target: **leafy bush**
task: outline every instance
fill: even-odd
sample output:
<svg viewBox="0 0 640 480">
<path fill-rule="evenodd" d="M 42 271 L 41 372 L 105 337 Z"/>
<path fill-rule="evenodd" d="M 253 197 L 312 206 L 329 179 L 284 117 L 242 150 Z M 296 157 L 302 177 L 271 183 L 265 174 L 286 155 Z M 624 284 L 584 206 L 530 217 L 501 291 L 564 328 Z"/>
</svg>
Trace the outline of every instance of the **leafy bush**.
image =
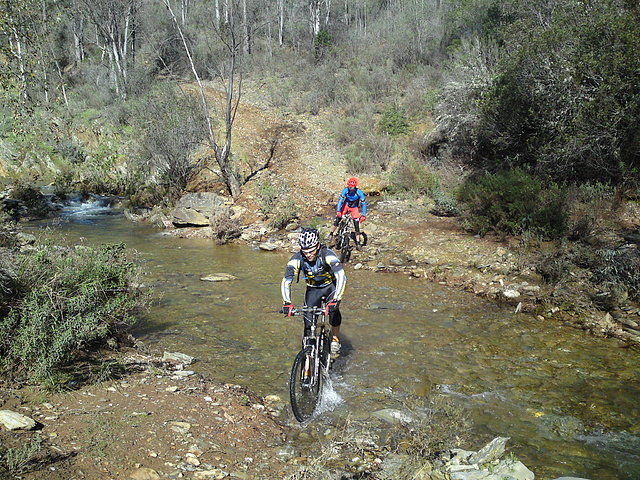
<svg viewBox="0 0 640 480">
<path fill-rule="evenodd" d="M 367 133 L 360 137 L 358 141 L 354 142 L 345 149 L 345 162 L 348 171 L 355 173 L 373 173 L 387 170 L 389 164 L 393 156 L 394 150 L 394 145 L 391 139 L 387 137 L 381 137 L 371 133 Z"/>
<path fill-rule="evenodd" d="M 606 184 L 589 182 L 579 185 L 573 185 L 568 190 L 568 200 L 570 215 L 569 214 L 568 237 L 573 240 L 582 240 L 593 239 L 595 233 L 600 230 L 604 229 L 608 229 L 614 205 L 614 192 L 612 188 Z"/>
<path fill-rule="evenodd" d="M 75 169 L 75 185 L 80 193 L 87 194 L 91 193 L 108 194 L 124 194 L 128 189 L 126 178 L 126 171 L 123 165 L 123 156 L 115 142 L 108 141 L 99 143 L 96 149 L 88 154 L 84 162 L 77 165 Z"/>
<path fill-rule="evenodd" d="M 66 140 L 61 140 L 55 145 L 55 149 L 57 153 L 61 156 L 67 161 L 72 164 L 76 164 L 81 163 L 85 160 L 86 154 L 82 146 L 78 145 L 78 143 L 71 139 L 64 139 Z"/>
<path fill-rule="evenodd" d="M 278 204 L 278 205 L 269 221 L 269 226 L 273 228 L 278 230 L 282 229 L 293 220 L 297 218 L 297 209 L 295 204 L 293 200 L 288 197 L 286 200 Z"/>
<path fill-rule="evenodd" d="M 15 294 L 7 306 L 8 314 L 0 320 L 0 370 L 15 377 L 43 381 L 58 374 L 81 351 L 87 351 L 105 344 L 108 339 L 115 338 L 135 323 L 134 313 L 147 302 L 147 297 L 137 287 L 138 268 L 128 256 L 123 245 L 111 245 L 97 248 L 80 247 L 70 248 L 42 246 L 36 253 L 16 256 Z"/>
<path fill-rule="evenodd" d="M 527 165 L 557 181 L 597 181 L 637 184 L 640 162 L 637 153 L 638 136 L 637 119 L 640 114 L 640 93 L 635 82 L 629 80 L 640 68 L 640 31 L 637 27 L 638 15 L 627 2 L 615 0 L 604 2 L 589 0 L 585 2 L 560 2 L 546 22 L 540 22 L 539 17 L 528 12 L 521 12 L 522 18 L 515 26 L 508 40 L 512 52 L 502 59 L 492 85 L 484 93 L 481 104 L 481 124 L 477 132 L 478 147 L 474 162 L 491 170 Z"/>
<path fill-rule="evenodd" d="M 333 43 L 333 40 L 331 36 L 325 29 L 319 31 L 314 40 L 314 50 L 315 58 L 318 60 L 324 57 Z"/>
<path fill-rule="evenodd" d="M 273 212 L 276 207 L 279 197 L 285 193 L 286 189 L 285 185 L 273 182 L 269 180 L 265 180 L 260 183 L 258 187 L 256 200 L 257 200 L 260 210 L 263 215 L 267 215 Z"/>
<path fill-rule="evenodd" d="M 438 177 L 431 171 L 429 167 L 412 157 L 407 157 L 397 163 L 394 167 L 390 174 L 389 186 L 388 190 L 391 192 L 410 192 L 422 194 L 431 194 L 436 191 L 439 185 Z"/>
<path fill-rule="evenodd" d="M 530 231 L 548 239 L 560 238 L 565 232 L 567 227 L 566 201 L 563 192 L 554 184 L 546 185 L 540 180 L 519 169 L 482 176 L 478 179 L 470 178 L 462 185 L 457 198 L 465 207 L 465 222 L 469 229 L 482 235 L 492 230 L 501 235 L 513 234 L 518 235 L 526 231 Z"/>
<path fill-rule="evenodd" d="M 460 215 L 460 209 L 457 200 L 452 196 L 438 188 L 433 195 L 434 204 L 431 210 L 431 213 L 437 216 L 446 217 L 454 217 Z"/>
<path fill-rule="evenodd" d="M 8 478 L 16 478 L 33 468 L 33 463 L 44 449 L 43 441 L 41 435 L 36 435 L 32 440 L 18 447 L 6 449 L 4 452 L 0 452 L 0 477 L 5 470 Z"/>
<path fill-rule="evenodd" d="M 392 105 L 383 111 L 379 124 L 380 130 L 384 133 L 393 136 L 402 135 L 409 132 L 409 123 L 403 111 L 395 105 Z"/>
</svg>

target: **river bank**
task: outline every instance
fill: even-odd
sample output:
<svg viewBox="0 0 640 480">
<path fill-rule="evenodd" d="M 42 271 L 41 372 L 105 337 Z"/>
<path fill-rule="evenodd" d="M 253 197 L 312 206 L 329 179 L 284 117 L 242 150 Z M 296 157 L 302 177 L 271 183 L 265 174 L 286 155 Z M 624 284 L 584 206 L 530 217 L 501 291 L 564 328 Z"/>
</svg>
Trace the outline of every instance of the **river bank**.
<svg viewBox="0 0 640 480">
<path fill-rule="evenodd" d="M 276 396 L 259 397 L 239 385 L 218 383 L 187 370 L 194 359 L 178 352 L 166 352 L 162 358 L 145 355 L 136 349 L 122 352 L 116 357 L 122 368 L 121 375 L 65 393 L 47 394 L 39 390 L 0 388 L 2 407 L 0 421 L 7 427 L 0 430 L 1 445 L 11 453 L 5 460 L 6 478 L 64 480 L 88 480 L 231 479 L 359 479 L 398 480 L 408 478 L 427 480 L 449 480 L 494 479 L 533 480 L 534 474 L 511 454 L 505 455 L 507 438 L 497 438 L 478 451 L 445 448 L 438 452 L 431 450 L 451 425 L 435 424 L 433 417 L 423 421 L 410 413 L 387 409 L 373 413 L 379 421 L 396 425 L 405 436 L 390 443 L 380 438 L 371 427 L 347 420 L 337 428 L 330 428 L 321 432 L 307 427 L 293 427 L 280 422 L 281 411 L 286 405 Z M 439 414 L 437 405 L 430 416 Z"/>
</svg>

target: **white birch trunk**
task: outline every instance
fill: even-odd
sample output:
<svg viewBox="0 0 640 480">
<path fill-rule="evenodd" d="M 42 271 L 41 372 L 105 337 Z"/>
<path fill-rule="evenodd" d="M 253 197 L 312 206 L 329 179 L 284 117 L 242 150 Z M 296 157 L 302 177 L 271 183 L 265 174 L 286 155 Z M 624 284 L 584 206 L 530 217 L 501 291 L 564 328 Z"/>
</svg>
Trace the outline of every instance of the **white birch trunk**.
<svg viewBox="0 0 640 480">
<path fill-rule="evenodd" d="M 243 50 L 245 54 L 251 54 L 251 45 L 250 28 L 248 16 L 247 11 L 247 0 L 242 0 L 242 5 L 243 27 L 243 34 L 244 38 L 243 41 Z"/>
<path fill-rule="evenodd" d="M 279 14 L 279 26 L 278 39 L 279 45 L 281 48 L 284 44 L 284 31 L 285 9 L 285 0 L 278 0 Z"/>
<path fill-rule="evenodd" d="M 189 2 L 188 0 L 181 0 L 181 19 L 182 25 L 186 25 Z"/>
<path fill-rule="evenodd" d="M 313 39 L 315 40 L 320 30 L 320 0 L 310 0 L 309 3 L 310 25 L 311 33 Z"/>
<path fill-rule="evenodd" d="M 331 4 L 331 0 L 325 0 L 325 6 L 326 10 L 325 15 L 325 20 L 324 22 L 325 28 L 328 27 L 330 19 Z"/>
<path fill-rule="evenodd" d="M 10 48 L 13 54 L 18 61 L 20 81 L 20 86 L 21 94 L 24 100 L 28 98 L 27 92 L 26 71 L 24 65 L 22 49 L 22 43 L 19 36 L 17 31 L 13 28 L 13 39 L 10 39 Z"/>
</svg>

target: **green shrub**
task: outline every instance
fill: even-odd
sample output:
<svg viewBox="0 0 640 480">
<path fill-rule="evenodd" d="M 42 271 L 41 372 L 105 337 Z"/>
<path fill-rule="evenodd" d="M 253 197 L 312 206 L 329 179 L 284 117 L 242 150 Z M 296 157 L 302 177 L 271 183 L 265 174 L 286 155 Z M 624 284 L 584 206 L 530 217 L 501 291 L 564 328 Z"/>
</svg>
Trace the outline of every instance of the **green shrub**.
<svg viewBox="0 0 640 480">
<path fill-rule="evenodd" d="M 107 340 L 114 338 L 131 327 L 136 321 L 134 313 L 147 303 L 147 296 L 137 288 L 138 269 L 129 257 L 123 245 L 110 245 L 97 248 L 80 247 L 68 248 L 42 245 L 36 253 L 16 256 L 15 294 L 7 306 L 8 313 L 0 322 L 0 370 L 17 378 L 41 381 L 56 375 L 82 351 L 88 351 L 106 344 Z"/>
<path fill-rule="evenodd" d="M 324 30 L 320 30 L 314 39 L 314 52 L 316 60 L 319 60 L 323 58 L 329 50 L 333 43 L 333 40 L 331 36 L 328 31 Z"/>
<path fill-rule="evenodd" d="M 345 161 L 347 169 L 355 174 L 360 173 L 374 173 L 387 170 L 393 156 L 395 147 L 393 141 L 386 136 L 382 137 L 373 133 L 368 133 L 360 137 L 345 149 Z"/>
<path fill-rule="evenodd" d="M 286 190 L 286 186 L 269 180 L 265 180 L 260 183 L 258 187 L 256 200 L 259 206 L 260 212 L 264 215 L 268 215 L 273 212 L 277 204 L 279 198 Z"/>
<path fill-rule="evenodd" d="M 85 194 L 93 193 L 106 194 L 123 194 L 128 190 L 126 170 L 123 165 L 123 155 L 119 147 L 114 139 L 100 142 L 95 150 L 87 154 L 86 159 L 81 163 L 76 165 L 74 169 L 74 178 L 73 185 L 76 186 L 79 192 Z"/>
<path fill-rule="evenodd" d="M 66 140 L 61 140 L 56 144 L 54 148 L 59 155 L 68 162 L 72 164 L 77 164 L 81 163 L 85 160 L 86 156 L 83 147 L 77 144 L 78 143 L 71 139 L 64 139 Z"/>
<path fill-rule="evenodd" d="M 393 136 L 402 135 L 409 132 L 409 123 L 403 111 L 395 105 L 390 105 L 382 114 L 379 124 L 380 130 L 384 133 Z"/>
<path fill-rule="evenodd" d="M 469 229 L 482 235 L 490 231 L 505 235 L 512 234 L 517 235 L 530 231 L 546 239 L 560 238 L 566 231 L 567 225 L 566 200 L 562 191 L 554 184 L 546 185 L 539 179 L 520 169 L 515 169 L 494 174 L 486 175 L 478 179 L 470 178 L 462 185 L 458 193 L 458 199 L 465 207 L 466 216 L 465 222 Z"/>
<path fill-rule="evenodd" d="M 9 448 L 5 451 L 0 453 L 0 477 L 4 469 L 11 478 L 16 478 L 33 468 L 33 463 L 44 449 L 42 437 L 37 434 L 32 440 L 19 447 Z"/>
<path fill-rule="evenodd" d="M 351 144 L 345 150 L 345 163 L 347 171 L 357 174 L 367 172 L 372 170 L 372 166 L 370 160 L 370 158 L 367 153 L 360 144 Z"/>
<path fill-rule="evenodd" d="M 460 211 L 458 203 L 454 197 L 438 188 L 433 195 L 434 204 L 431 210 L 431 213 L 437 216 L 446 217 L 454 217 L 459 215 Z"/>
<path fill-rule="evenodd" d="M 640 35 L 636 3 L 613 0 L 605 2 L 560 2 L 548 22 L 542 22 L 528 11 L 512 29 L 506 43 L 510 45 L 509 54 L 504 56 L 498 66 L 498 74 L 493 76 L 493 83 L 484 93 L 480 102 L 482 120 L 476 133 L 477 153 L 474 160 L 486 168 L 493 170 L 510 166 L 530 166 L 557 181 L 603 181 L 613 183 L 637 184 L 640 165 L 637 153 L 638 136 L 637 119 L 640 113 L 640 93 L 635 82 L 629 80 L 631 72 L 640 70 Z"/>
<path fill-rule="evenodd" d="M 269 226 L 275 229 L 280 230 L 284 228 L 293 220 L 297 218 L 297 209 L 293 200 L 289 198 L 288 199 L 278 204 L 269 221 Z"/>
<path fill-rule="evenodd" d="M 392 193 L 407 192 L 411 192 L 421 194 L 431 194 L 437 190 L 439 186 L 439 178 L 432 172 L 428 166 L 412 157 L 409 157 L 402 160 L 395 165 L 390 175 L 389 186 L 388 190 Z"/>
</svg>

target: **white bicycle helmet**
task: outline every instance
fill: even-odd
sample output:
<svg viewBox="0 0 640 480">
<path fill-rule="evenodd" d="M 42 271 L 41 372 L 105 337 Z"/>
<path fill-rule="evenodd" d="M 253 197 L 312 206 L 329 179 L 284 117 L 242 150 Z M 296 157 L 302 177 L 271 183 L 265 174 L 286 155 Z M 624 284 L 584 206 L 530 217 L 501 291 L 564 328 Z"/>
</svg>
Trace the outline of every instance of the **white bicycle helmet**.
<svg viewBox="0 0 640 480">
<path fill-rule="evenodd" d="M 317 230 L 313 228 L 303 228 L 298 238 L 298 242 L 301 248 L 305 250 L 315 247 L 319 244 L 319 234 Z"/>
</svg>

